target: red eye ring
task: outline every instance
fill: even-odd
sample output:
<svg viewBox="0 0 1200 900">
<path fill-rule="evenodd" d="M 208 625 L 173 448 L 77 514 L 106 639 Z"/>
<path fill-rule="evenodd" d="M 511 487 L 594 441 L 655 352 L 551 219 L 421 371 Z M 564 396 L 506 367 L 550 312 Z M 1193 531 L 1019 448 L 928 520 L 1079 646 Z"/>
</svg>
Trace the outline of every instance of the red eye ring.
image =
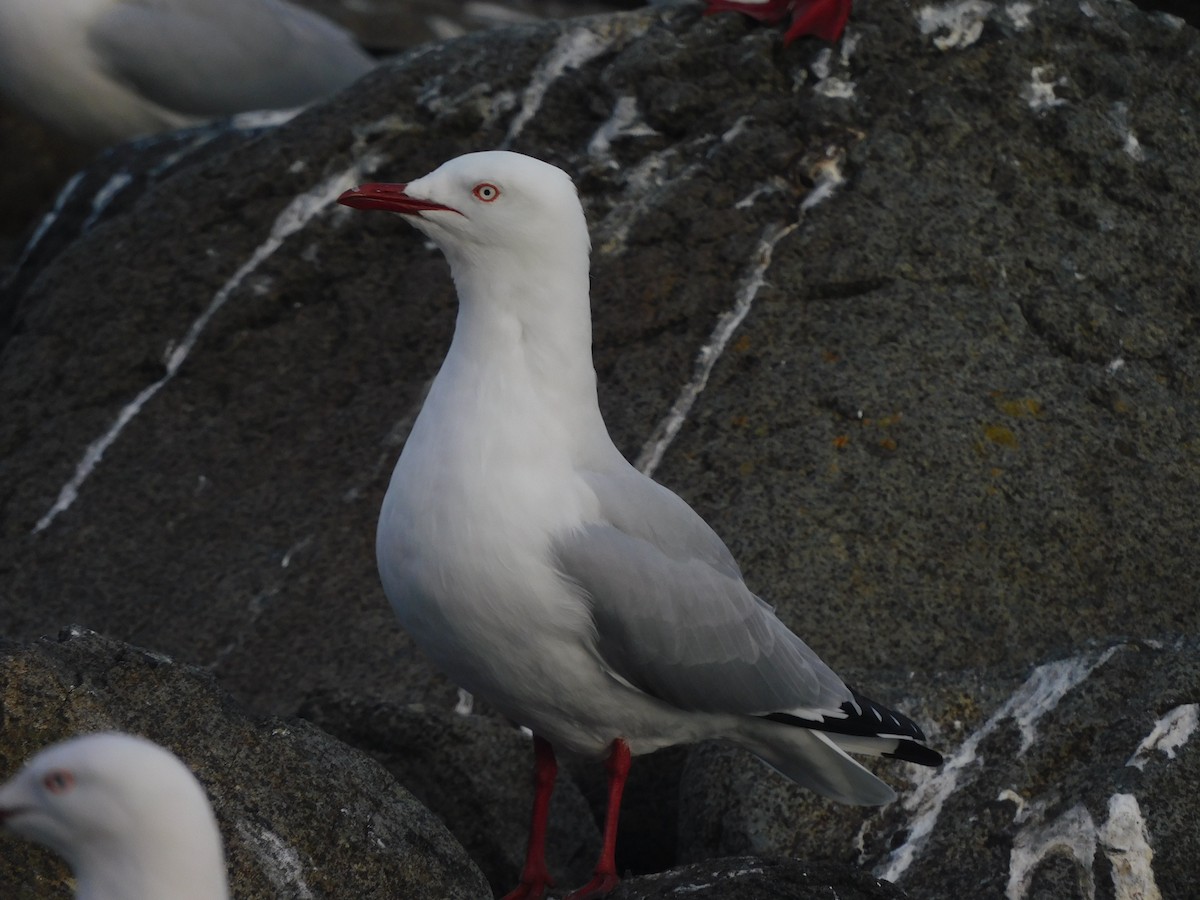
<svg viewBox="0 0 1200 900">
<path fill-rule="evenodd" d="M 67 793 L 74 787 L 75 781 L 73 774 L 70 771 L 58 769 L 50 772 L 43 776 L 42 783 L 46 790 L 53 794 L 61 795 Z"/>
<path fill-rule="evenodd" d="M 489 183 L 480 183 L 474 187 L 472 194 L 479 200 L 486 203 L 494 202 L 500 195 L 500 190 L 496 185 Z"/>
</svg>

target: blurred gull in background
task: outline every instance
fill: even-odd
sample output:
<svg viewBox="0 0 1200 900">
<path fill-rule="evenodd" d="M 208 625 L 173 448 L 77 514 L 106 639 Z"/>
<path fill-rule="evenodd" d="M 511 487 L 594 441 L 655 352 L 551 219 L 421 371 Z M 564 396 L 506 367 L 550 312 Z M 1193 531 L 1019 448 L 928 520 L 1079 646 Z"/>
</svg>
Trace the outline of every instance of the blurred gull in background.
<svg viewBox="0 0 1200 900">
<path fill-rule="evenodd" d="M 81 142 L 97 147 L 246 111 L 296 108 L 339 90 L 373 68 L 374 61 L 345 30 L 314 13 L 279 0 L 0 0 L 0 91 L 41 120 Z"/>
</svg>

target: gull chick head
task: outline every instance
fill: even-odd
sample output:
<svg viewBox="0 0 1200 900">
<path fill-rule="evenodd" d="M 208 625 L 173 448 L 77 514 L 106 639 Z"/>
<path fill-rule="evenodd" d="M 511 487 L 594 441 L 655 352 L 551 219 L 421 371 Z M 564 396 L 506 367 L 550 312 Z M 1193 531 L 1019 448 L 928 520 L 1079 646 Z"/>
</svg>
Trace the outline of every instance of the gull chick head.
<svg viewBox="0 0 1200 900">
<path fill-rule="evenodd" d="M 573 182 L 563 170 L 531 157 L 508 151 L 486 151 L 467 154 L 450 160 L 431 173 L 406 184 L 366 184 L 343 193 L 337 202 L 355 208 L 399 213 L 436 243 L 451 261 L 477 262 L 489 260 L 496 251 L 521 259 L 553 260 L 564 254 L 588 254 L 589 244 L 586 222 Z"/>
</svg>

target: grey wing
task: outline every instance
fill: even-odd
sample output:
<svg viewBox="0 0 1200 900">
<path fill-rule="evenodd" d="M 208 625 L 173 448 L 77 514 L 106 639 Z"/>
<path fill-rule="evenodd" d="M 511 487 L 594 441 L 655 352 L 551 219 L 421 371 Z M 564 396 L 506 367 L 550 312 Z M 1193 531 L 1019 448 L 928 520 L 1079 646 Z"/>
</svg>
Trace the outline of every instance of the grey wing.
<svg viewBox="0 0 1200 900">
<path fill-rule="evenodd" d="M 747 589 L 727 548 L 695 512 L 671 492 L 631 470 L 631 476 L 590 477 L 607 521 L 590 524 L 561 537 L 555 544 L 556 560 L 564 576 L 577 586 L 590 606 L 596 630 L 598 653 L 614 673 L 637 688 L 681 708 L 700 711 L 760 714 L 795 710 L 834 714 L 852 696 L 839 677 L 775 616 L 773 609 Z"/>
<path fill-rule="evenodd" d="M 159 106 L 191 116 L 213 117 L 251 110 L 297 107 L 341 88 L 373 67 L 373 61 L 346 32 L 319 16 L 277 0 L 127 0 L 111 6 L 88 29 L 88 43 L 111 75 Z"/>
</svg>

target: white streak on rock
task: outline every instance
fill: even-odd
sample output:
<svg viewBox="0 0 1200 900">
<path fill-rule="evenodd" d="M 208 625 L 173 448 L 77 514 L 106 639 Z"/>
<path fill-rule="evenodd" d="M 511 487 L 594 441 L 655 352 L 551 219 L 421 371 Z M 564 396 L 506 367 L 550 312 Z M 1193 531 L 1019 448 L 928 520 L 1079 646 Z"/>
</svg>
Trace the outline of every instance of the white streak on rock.
<svg viewBox="0 0 1200 900">
<path fill-rule="evenodd" d="M 1030 109 L 1036 112 L 1040 112 L 1066 104 L 1066 100 L 1057 96 L 1054 88 L 1066 85 L 1068 79 L 1064 76 L 1054 78 L 1054 68 L 1051 64 L 1046 66 L 1035 66 L 1031 68 L 1030 82 L 1022 88 L 1021 95 L 1028 103 Z"/>
<path fill-rule="evenodd" d="M 731 127 L 724 132 L 721 136 L 722 143 L 730 143 L 740 137 L 747 129 L 749 125 L 755 118 L 751 115 L 742 115 L 737 118 Z"/>
<path fill-rule="evenodd" d="M 1123 151 L 1136 162 L 1145 161 L 1146 155 L 1136 135 L 1129 124 L 1129 108 L 1127 103 L 1117 102 L 1112 105 L 1111 119 L 1116 130 L 1123 139 Z"/>
<path fill-rule="evenodd" d="M 669 446 L 682 426 L 696 399 L 703 390 L 714 367 L 732 336 L 750 310 L 757 293 L 765 283 L 765 274 L 771 262 L 773 251 L 778 242 L 797 228 L 800 222 L 785 225 L 771 224 L 765 231 L 756 248 L 752 266 L 738 286 L 733 307 L 719 317 L 708 342 L 701 347 L 694 364 L 693 377 L 683 388 L 672 407 L 647 440 L 634 465 L 647 475 L 652 475 Z"/>
<path fill-rule="evenodd" d="M 1166 755 L 1167 759 L 1175 759 L 1176 751 L 1188 742 L 1200 722 L 1200 704 L 1187 704 L 1175 707 L 1157 721 L 1151 732 L 1139 745 L 1125 765 L 1143 770 L 1150 759 L 1151 752 L 1157 750 Z"/>
<path fill-rule="evenodd" d="M 164 360 L 165 374 L 138 393 L 136 397 L 120 410 L 108 430 L 87 447 L 72 477 L 61 489 L 55 503 L 32 529 L 35 534 L 44 530 L 77 499 L 80 488 L 127 425 L 158 392 L 172 380 L 194 347 L 208 323 L 245 279 L 279 248 L 288 237 L 300 230 L 317 214 L 331 205 L 342 192 L 355 184 L 364 172 L 372 170 L 378 162 L 377 157 L 367 157 L 348 169 L 333 176 L 293 199 L 277 217 L 266 240 L 256 248 L 249 260 L 240 267 L 217 292 L 207 307 L 193 323 L 182 341 L 172 343 Z"/>
<path fill-rule="evenodd" d="M 84 177 L 84 172 L 80 171 L 73 175 L 59 192 L 51 209 L 45 213 L 22 251 L 13 268 L 10 276 L 3 286 L 5 287 L 14 280 L 46 234 L 61 214 L 67 202 Z"/>
<path fill-rule="evenodd" d="M 841 170 L 843 155 L 837 148 L 831 148 L 827 157 L 814 167 L 814 186 L 801 203 L 801 210 L 806 211 L 833 196 L 839 186 L 846 182 Z"/>
<path fill-rule="evenodd" d="M 815 93 L 834 99 L 853 99 L 855 95 L 856 83 L 836 77 L 830 76 L 819 81 L 813 88 Z"/>
<path fill-rule="evenodd" d="M 522 97 L 521 107 L 511 122 L 503 147 L 510 146 L 527 124 L 539 110 L 548 89 L 566 71 L 579 68 L 608 49 L 610 42 L 603 39 L 590 28 L 582 27 L 565 31 L 532 75 Z"/>
<path fill-rule="evenodd" d="M 1059 701 L 1121 648 L 1117 644 L 1095 658 L 1087 654 L 1038 666 L 1023 685 L 977 730 L 968 737 L 939 769 L 918 769 L 915 787 L 902 801 L 903 808 L 913 814 L 907 825 L 908 837 L 875 872 L 878 877 L 894 882 L 898 880 L 921 852 L 934 829 L 944 805 L 968 774 L 968 768 L 979 762 L 978 747 L 1006 721 L 1014 721 L 1022 733 L 1018 755 L 1024 754 L 1036 739 L 1035 725 L 1040 718 L 1055 708 Z"/>
<path fill-rule="evenodd" d="M 933 43 L 939 50 L 962 49 L 975 43 L 980 38 L 987 18 L 993 8 L 993 4 L 982 0 L 964 0 L 958 3 L 941 7 L 925 6 L 917 10 L 916 15 L 918 26 L 922 35 L 943 32 L 934 38 Z"/>
<path fill-rule="evenodd" d="M 86 232 L 92 228 L 117 194 L 132 182 L 132 175 L 126 172 L 120 172 L 108 178 L 108 180 L 93 197 L 90 214 L 81 227 L 81 232 Z"/>
<path fill-rule="evenodd" d="M 848 65 L 850 58 L 856 50 L 862 38 L 861 34 L 853 30 L 848 28 L 844 34 L 840 43 L 840 60 L 843 65 Z"/>
<path fill-rule="evenodd" d="M 779 192 L 781 189 L 780 185 L 772 182 L 769 182 L 757 185 L 749 193 L 734 204 L 734 209 L 747 209 L 752 207 L 760 196 Z"/>
<path fill-rule="evenodd" d="M 625 187 L 622 199 L 617 202 L 595 229 L 593 236 L 593 245 L 596 253 L 612 255 L 623 251 L 630 231 L 637 219 L 664 200 L 673 186 L 689 179 L 702 168 L 699 163 L 691 163 L 672 175 L 670 162 L 679 152 L 679 147 L 670 147 L 660 152 L 649 155 L 631 169 L 625 170 Z"/>
<path fill-rule="evenodd" d="M 1151 864 L 1154 854 L 1149 842 L 1149 833 L 1136 798 L 1132 794 L 1118 793 L 1109 798 L 1108 819 L 1098 832 L 1098 839 L 1112 867 L 1112 880 L 1116 900 L 1161 900 L 1161 894 L 1156 882 Z"/>
<path fill-rule="evenodd" d="M 590 156 L 605 159 L 610 156 L 612 140 L 624 137 L 645 137 L 654 136 L 659 133 L 643 121 L 637 105 L 637 97 L 630 95 L 619 97 L 610 118 L 599 127 L 589 142 L 587 152 Z"/>
<path fill-rule="evenodd" d="M 288 549 L 283 556 L 280 564 L 282 568 L 288 568 L 294 556 L 311 545 L 314 539 L 315 535 L 308 535 Z"/>
<path fill-rule="evenodd" d="M 256 829 L 244 822 L 237 823 L 238 833 L 255 851 L 261 864 L 263 872 L 281 897 L 288 897 L 297 900 L 312 900 L 313 895 L 303 876 L 303 865 L 297 851 L 271 830 L 260 827 Z"/>
<path fill-rule="evenodd" d="M 467 716 L 472 715 L 473 709 L 473 695 L 465 689 L 459 688 L 457 692 L 457 701 L 453 711 L 456 715 Z"/>
<path fill-rule="evenodd" d="M 832 70 L 831 64 L 832 54 L 832 49 L 827 47 L 821 50 L 814 58 L 809 67 L 815 76 L 819 79 L 823 79 L 828 78 Z"/>
</svg>

